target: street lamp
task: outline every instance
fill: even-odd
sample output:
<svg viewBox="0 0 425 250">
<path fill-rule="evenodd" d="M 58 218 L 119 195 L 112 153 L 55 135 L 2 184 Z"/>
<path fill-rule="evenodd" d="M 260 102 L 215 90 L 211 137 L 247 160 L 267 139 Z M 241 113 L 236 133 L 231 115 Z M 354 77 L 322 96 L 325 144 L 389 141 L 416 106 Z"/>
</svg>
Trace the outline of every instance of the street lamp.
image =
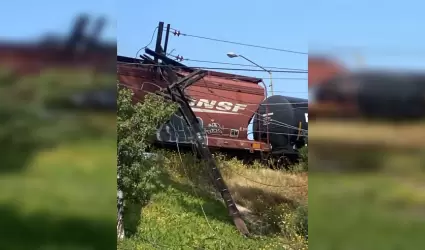
<svg viewBox="0 0 425 250">
<path fill-rule="evenodd" d="M 234 53 L 235 52 L 231 52 L 227 53 L 227 55 L 229 58 L 233 58 L 240 57 L 244 59 L 258 67 L 262 69 L 268 73 L 269 73 L 270 77 L 270 84 L 269 86 L 271 91 L 271 95 L 273 95 L 273 87 L 272 76 L 272 72 L 269 70 L 268 70 L 254 62 L 242 55 Z"/>
<path fill-rule="evenodd" d="M 227 53 L 227 55 L 229 58 L 233 58 L 238 57 L 238 55 L 232 52 L 228 52 L 230 53 Z"/>
<path fill-rule="evenodd" d="M 233 53 L 234 52 L 230 52 L 226 55 L 230 58 L 241 57 L 258 67 L 269 73 L 270 77 L 270 84 L 269 86 L 271 91 L 271 95 L 273 95 L 272 75 L 272 71 L 268 70 L 254 62 L 247 58 L 242 55 Z M 267 97 L 268 97 L 267 93 L 267 89 L 264 83 L 265 82 L 262 82 L 265 88 L 265 92 L 266 108 L 266 114 L 269 114 L 268 100 Z M 269 128 L 269 124 L 267 121 L 266 126 L 266 130 L 267 144 L 269 144 L 270 140 Z"/>
</svg>

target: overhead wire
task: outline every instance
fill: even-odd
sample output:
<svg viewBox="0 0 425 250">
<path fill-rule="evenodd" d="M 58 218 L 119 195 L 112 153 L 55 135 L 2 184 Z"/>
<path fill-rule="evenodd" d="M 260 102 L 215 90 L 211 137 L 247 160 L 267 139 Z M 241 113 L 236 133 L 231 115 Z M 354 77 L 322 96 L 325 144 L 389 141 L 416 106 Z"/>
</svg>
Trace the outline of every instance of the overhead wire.
<svg viewBox="0 0 425 250">
<path fill-rule="evenodd" d="M 245 64 L 231 63 L 214 61 L 204 60 L 194 59 L 184 58 L 178 55 L 179 56 L 171 55 L 173 54 L 169 55 L 173 57 L 178 61 L 190 61 L 197 62 L 214 64 L 231 65 L 235 66 L 252 67 L 257 67 L 257 66 L 250 64 Z M 263 66 L 264 68 L 269 69 L 273 69 L 290 70 L 303 71 L 307 72 L 309 70 L 304 69 L 294 68 L 278 67 L 270 66 Z"/>
<path fill-rule="evenodd" d="M 309 79 L 308 78 L 304 78 L 290 77 L 253 77 L 256 78 L 266 79 L 269 80 L 269 79 L 276 80 L 301 80 L 305 81 Z M 241 80 L 249 78 L 253 78 L 252 77 L 246 76 L 240 76 L 236 75 L 232 77 L 220 77 L 221 79 L 234 80 Z M 275 90 L 274 90 L 274 92 L 279 92 Z"/>
<path fill-rule="evenodd" d="M 175 36 L 183 36 L 201 39 L 219 42 L 233 44 L 242 46 L 258 48 L 263 49 L 276 51 L 288 53 L 304 55 L 308 55 L 308 52 L 304 52 L 286 49 L 277 48 L 259 45 L 251 44 L 244 43 L 226 40 L 208 37 L 190 34 L 180 32 L 179 30 L 172 28 L 171 28 L 169 32 L 170 32 Z"/>
<path fill-rule="evenodd" d="M 257 132 L 273 134 L 280 135 L 300 136 L 304 137 L 308 137 L 308 135 L 304 134 L 294 134 L 290 133 L 274 132 L 270 132 L 258 130 L 256 131 L 252 131 L 248 133 L 247 134 L 247 135 L 256 133 Z M 224 130 L 228 129 L 229 130 L 233 128 L 222 127 L 219 127 L 219 128 Z M 184 122 L 186 121 L 182 118 L 183 117 L 178 116 L 175 116 L 180 119 Z M 204 114 L 213 120 L 217 120 L 216 119 L 212 119 L 210 115 L 206 114 Z M 203 126 L 203 129 L 207 128 L 211 128 L 208 126 Z M 213 128 L 217 128 L 215 127 L 210 127 Z M 220 123 L 219 120 L 218 123 Z M 231 137 L 230 139 L 232 139 Z M 297 129 L 298 131 L 298 128 Z"/>
<path fill-rule="evenodd" d="M 254 78 L 258 78 L 270 80 L 270 79 L 275 80 L 301 80 L 305 81 L 309 79 L 308 78 L 304 78 L 290 77 L 256 77 Z M 219 78 L 231 80 L 236 80 L 250 78 L 247 76 L 236 76 L 232 77 L 221 77 Z M 276 91 L 274 90 L 274 92 L 278 92 Z"/>
<path fill-rule="evenodd" d="M 258 72 L 264 72 L 264 70 L 260 69 L 255 69 L 239 68 L 235 68 L 215 67 L 200 67 L 180 66 L 161 65 L 155 64 L 148 64 L 134 63 L 122 62 L 118 62 L 118 64 L 131 65 L 149 66 L 153 66 L 161 68 L 169 67 L 176 68 L 200 69 L 207 70 L 220 70 L 237 71 Z M 287 70 L 270 70 L 270 72 L 275 73 L 290 73 L 305 74 L 309 72 L 305 71 Z"/>
<path fill-rule="evenodd" d="M 137 58 L 137 57 L 141 50 L 142 50 L 148 47 L 153 41 L 155 34 L 159 27 L 157 26 L 154 30 L 152 34 L 152 36 L 150 42 L 145 46 L 141 48 L 137 51 L 135 57 L 133 58 Z"/>
<path fill-rule="evenodd" d="M 272 92 L 279 93 L 308 93 L 308 91 L 283 91 L 275 90 Z"/>
<path fill-rule="evenodd" d="M 273 125 L 284 128 L 292 129 L 296 130 L 300 130 L 298 127 L 293 126 L 286 123 L 281 122 L 274 119 L 271 119 L 267 120 L 263 118 L 262 119 L 262 115 L 256 112 L 247 109 L 247 111 L 249 111 L 253 113 L 253 114 L 252 116 L 241 113 L 239 113 L 239 115 L 251 118 L 255 115 L 257 115 L 257 120 L 258 120 L 264 123 L 269 123 L 267 124 Z M 207 113 L 202 113 L 205 114 L 211 118 Z M 306 131 L 308 130 L 302 129 L 301 130 L 302 131 Z"/>
<path fill-rule="evenodd" d="M 229 75 L 228 77 L 220 76 L 220 79 L 235 80 L 240 80 L 252 78 L 265 79 L 271 79 L 275 80 L 279 79 L 284 80 L 308 80 L 308 78 L 292 77 L 255 77 L 249 76 L 233 75 L 230 73 L 225 73 Z M 137 63 L 127 63 L 129 64 L 135 64 L 140 65 L 142 64 Z M 126 63 L 122 63 L 123 64 L 128 64 Z M 118 62 L 118 63 L 122 64 L 120 63 L 122 62 Z M 279 91 L 275 91 L 273 92 L 277 92 Z M 145 64 L 144 64 L 143 65 L 147 65 Z M 151 66 L 150 64 L 149 66 Z M 308 73 L 307 71 L 306 73 Z"/>
</svg>

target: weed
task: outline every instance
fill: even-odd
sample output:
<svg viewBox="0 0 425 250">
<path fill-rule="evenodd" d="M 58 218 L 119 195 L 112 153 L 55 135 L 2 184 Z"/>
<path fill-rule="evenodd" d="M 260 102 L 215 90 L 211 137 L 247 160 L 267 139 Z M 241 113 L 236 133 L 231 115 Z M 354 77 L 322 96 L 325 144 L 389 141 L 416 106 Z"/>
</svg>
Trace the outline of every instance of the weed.
<svg viewBox="0 0 425 250">
<path fill-rule="evenodd" d="M 141 211 L 131 211 L 132 215 L 126 215 L 131 220 L 140 220 L 133 222 L 126 222 L 126 224 L 137 224 L 136 233 L 119 244 L 117 249 L 238 249 L 307 249 L 306 228 L 306 213 L 302 213 L 299 204 L 306 204 L 307 196 L 307 175 L 269 169 L 260 165 L 248 167 L 241 162 L 235 159 L 226 160 L 222 155 L 215 155 L 216 160 L 219 164 L 223 176 L 237 204 L 244 207 L 239 209 L 244 215 L 251 232 L 254 237 L 250 239 L 243 239 L 234 227 L 222 201 L 210 181 L 208 168 L 191 154 L 180 154 L 161 150 L 156 153 L 164 156 L 163 169 L 166 174 L 161 178 L 166 188 L 154 195 L 148 205 Z M 278 210 L 286 205 L 287 210 Z"/>
</svg>

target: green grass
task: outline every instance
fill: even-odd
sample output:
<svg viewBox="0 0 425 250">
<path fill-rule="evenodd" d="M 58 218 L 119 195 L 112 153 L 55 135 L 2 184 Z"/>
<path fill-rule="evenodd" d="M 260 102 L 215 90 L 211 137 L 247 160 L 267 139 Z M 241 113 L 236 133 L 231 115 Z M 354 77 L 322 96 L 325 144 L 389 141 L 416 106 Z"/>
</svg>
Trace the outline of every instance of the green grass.
<svg viewBox="0 0 425 250">
<path fill-rule="evenodd" d="M 309 245 L 314 249 L 368 250 L 415 249 L 422 249 L 425 242 L 424 232 L 425 228 L 425 195 L 424 191 L 425 185 L 423 175 L 397 177 L 387 174 L 328 174 L 310 173 L 309 180 L 309 211 L 309 228 L 310 240 Z"/>
<path fill-rule="evenodd" d="M 182 186 L 181 184 L 173 183 L 169 187 L 155 195 L 148 206 L 144 207 L 141 216 L 141 223 L 137 225 L 137 233 L 133 236 L 119 244 L 119 249 L 165 249 L 169 250 L 176 249 L 251 249 L 255 250 L 264 249 L 303 249 L 301 245 L 294 245 L 280 237 L 257 237 L 250 239 L 245 238 L 240 235 L 231 221 L 223 204 L 215 200 L 194 195 L 187 186 Z M 132 223 L 128 220 L 134 220 L 137 215 L 133 215 L 132 219 L 127 219 L 126 223 Z M 205 215 L 202 210 L 201 205 L 204 207 Z M 293 248 L 288 248 L 290 244 Z"/>
<path fill-rule="evenodd" d="M 118 249 L 162 249 L 166 250 L 205 249 L 256 249 L 307 249 L 307 241 L 300 235 L 294 234 L 296 219 L 300 218 L 294 208 L 286 209 L 285 204 L 305 204 L 307 197 L 307 187 L 302 184 L 308 183 L 305 174 L 300 175 L 260 168 L 249 169 L 239 161 L 231 160 L 220 166 L 225 180 L 234 199 L 237 203 L 252 211 L 250 218 L 245 220 L 252 235 L 249 239 L 240 235 L 227 212 L 219 194 L 214 195 L 214 188 L 205 180 L 210 177 L 202 170 L 206 167 L 194 162 L 193 156 L 187 155 L 182 156 L 183 165 L 176 153 L 166 153 L 163 180 L 165 187 L 154 194 L 148 205 L 142 208 L 134 206 L 127 210 L 125 217 L 125 226 L 128 237 L 118 244 Z M 282 185 L 282 188 L 273 188 L 260 185 L 260 182 L 277 185 Z M 250 182 L 242 178 L 239 173 L 257 182 Z M 223 163 L 224 159 L 218 158 L 218 163 Z M 285 229 L 276 229 L 277 224 Z M 236 169 L 239 174 L 235 174 Z"/>
<path fill-rule="evenodd" d="M 0 175 L 0 206 L 2 230 L 0 241 L 3 249 L 114 249 L 116 242 L 116 169 L 116 140 L 96 139 L 98 140 L 78 140 L 72 143 L 61 144 L 56 147 L 37 153 L 27 166 L 18 172 L 4 174 Z"/>
</svg>

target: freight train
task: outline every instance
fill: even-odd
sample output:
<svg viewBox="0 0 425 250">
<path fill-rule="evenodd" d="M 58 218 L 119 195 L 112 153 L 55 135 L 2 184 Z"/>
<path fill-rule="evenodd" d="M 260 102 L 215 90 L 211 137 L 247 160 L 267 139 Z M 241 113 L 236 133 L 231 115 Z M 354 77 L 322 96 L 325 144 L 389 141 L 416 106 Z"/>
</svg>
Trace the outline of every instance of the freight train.
<svg viewBox="0 0 425 250">
<path fill-rule="evenodd" d="M 279 159 L 279 163 L 297 161 L 299 149 L 307 145 L 308 127 L 308 100 L 278 95 L 266 97 L 266 90 L 260 85 L 262 79 L 218 72 L 208 71 L 206 76 L 185 89 L 186 94 L 190 99 L 190 104 L 204 130 L 206 143 L 212 152 L 219 152 L 248 161 L 256 160 Z M 145 54 L 141 59 L 117 56 L 118 83 L 135 91 L 134 99 L 141 102 L 147 93 L 152 93 L 169 84 L 157 72 L 158 67 L 154 64 L 154 60 Z M 185 121 L 175 113 L 170 121 L 159 128 L 156 137 L 156 146 L 175 149 L 177 143 L 180 149 L 191 149 L 193 135 L 189 133 Z M 148 54 L 159 57 L 173 67 L 173 71 L 181 77 L 190 74 L 193 69 L 148 49 L 145 50 Z M 253 127 L 252 131 L 249 131 L 249 125 L 252 121 Z M 253 136 L 253 140 L 247 138 L 251 132 Z"/>
</svg>

